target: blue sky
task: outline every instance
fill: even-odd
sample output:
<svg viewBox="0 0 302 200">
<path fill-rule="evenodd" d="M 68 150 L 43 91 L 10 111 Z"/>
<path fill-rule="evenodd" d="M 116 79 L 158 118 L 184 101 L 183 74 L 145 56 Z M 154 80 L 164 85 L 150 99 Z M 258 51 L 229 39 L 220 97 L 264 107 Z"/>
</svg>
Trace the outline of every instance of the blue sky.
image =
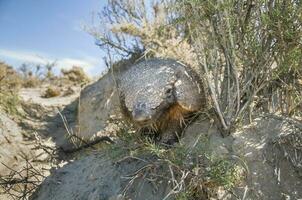
<svg viewBox="0 0 302 200">
<path fill-rule="evenodd" d="M 0 0 L 0 60 L 18 68 L 22 63 L 43 63 L 56 60 L 58 64 L 57 68 L 68 68 L 74 65 L 80 65 L 91 75 L 96 75 L 105 69 L 105 66 L 102 59 L 103 57 L 102 51 L 94 43 L 95 39 L 81 28 L 84 25 L 88 26 L 92 25 L 93 20 L 93 16 L 103 8 L 107 2 L 106 0 L 14 0 Z"/>
</svg>

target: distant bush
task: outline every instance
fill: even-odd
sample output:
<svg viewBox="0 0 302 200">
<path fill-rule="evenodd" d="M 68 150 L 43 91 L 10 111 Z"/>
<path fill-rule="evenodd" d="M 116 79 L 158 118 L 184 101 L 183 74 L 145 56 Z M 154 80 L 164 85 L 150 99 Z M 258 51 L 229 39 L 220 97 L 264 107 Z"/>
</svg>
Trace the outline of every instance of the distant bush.
<svg viewBox="0 0 302 200">
<path fill-rule="evenodd" d="M 79 83 L 86 83 L 90 81 L 90 79 L 84 71 L 83 68 L 77 66 L 73 66 L 72 68 L 68 70 L 62 69 L 61 71 L 63 75 L 63 77 L 67 79 L 72 82 Z"/>
<path fill-rule="evenodd" d="M 23 80 L 23 82 L 22 86 L 25 88 L 33 88 L 39 86 L 41 82 L 41 80 L 36 77 L 31 76 L 33 77 L 28 77 L 28 78 Z"/>
<path fill-rule="evenodd" d="M 59 96 L 61 93 L 59 89 L 59 88 L 54 87 L 50 86 L 51 87 L 48 87 L 42 97 L 45 98 L 49 98 Z"/>
<path fill-rule="evenodd" d="M 20 88 L 22 84 L 22 79 L 19 73 L 15 71 L 12 67 L 2 62 L 0 62 L 0 109 L 1 109 L 11 114 L 16 114 L 17 112 L 17 107 L 19 104 L 19 100 L 17 94 L 17 93 Z"/>
<path fill-rule="evenodd" d="M 0 91 L 6 90 L 14 90 L 19 89 L 22 84 L 22 80 L 21 75 L 10 66 L 4 63 L 5 62 L 0 62 Z"/>
<path fill-rule="evenodd" d="M 29 88 L 31 88 L 39 86 L 47 76 L 48 73 L 50 73 L 49 70 L 46 70 L 46 67 L 38 64 L 39 65 L 35 65 L 27 64 L 23 63 L 18 69 L 21 73 L 23 81 L 22 83 L 22 87 Z"/>
</svg>

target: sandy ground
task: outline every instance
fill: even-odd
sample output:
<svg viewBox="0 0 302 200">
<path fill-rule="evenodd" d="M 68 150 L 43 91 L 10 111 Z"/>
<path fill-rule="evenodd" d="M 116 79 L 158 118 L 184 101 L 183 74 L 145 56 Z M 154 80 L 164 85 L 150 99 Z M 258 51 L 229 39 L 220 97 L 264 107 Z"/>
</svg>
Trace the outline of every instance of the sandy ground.
<svg viewBox="0 0 302 200">
<path fill-rule="evenodd" d="M 49 153 L 57 154 L 50 149 L 71 148 L 74 146 L 66 139 L 66 130 L 59 112 L 66 118 L 70 127 L 72 127 L 75 123 L 75 111 L 77 107 L 76 100 L 80 91 L 80 87 L 72 88 L 75 92 L 71 95 L 54 97 L 52 98 L 42 98 L 45 91 L 48 86 L 46 85 L 39 88 L 23 88 L 19 93 L 21 104 L 18 116 L 9 116 L 6 114 L 0 112 L 0 176 L 6 176 L 14 170 L 19 171 L 24 169 L 27 164 L 25 158 L 36 167 L 40 169 L 43 168 L 43 174 L 47 176 L 54 163 L 50 162 L 51 156 L 55 156 L 58 162 L 61 160 L 60 155 L 49 155 Z M 44 151 L 39 145 L 35 135 L 38 136 L 45 147 L 49 148 L 49 152 Z M 0 195 L 0 199 L 3 200 L 13 199 L 10 195 Z"/>
<path fill-rule="evenodd" d="M 66 96 L 60 96 L 49 98 L 42 98 L 43 94 L 47 88 L 47 86 L 43 86 L 42 88 L 24 88 L 20 90 L 19 95 L 23 101 L 28 102 L 30 102 L 34 104 L 38 104 L 42 106 L 51 107 L 60 107 L 65 106 L 69 104 L 73 101 L 79 96 L 80 88 L 81 87 L 74 87 L 74 91 L 75 90 L 73 94 Z"/>
</svg>

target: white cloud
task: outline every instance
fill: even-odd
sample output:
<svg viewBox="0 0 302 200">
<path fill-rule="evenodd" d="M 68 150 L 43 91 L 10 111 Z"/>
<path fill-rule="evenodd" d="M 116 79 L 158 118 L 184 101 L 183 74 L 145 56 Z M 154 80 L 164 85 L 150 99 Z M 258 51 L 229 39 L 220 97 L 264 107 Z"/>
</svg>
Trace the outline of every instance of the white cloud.
<svg viewBox="0 0 302 200">
<path fill-rule="evenodd" d="M 88 56 L 84 56 L 80 58 L 71 58 L 67 57 L 57 58 L 55 59 L 50 56 L 40 52 L 36 53 L 28 51 L 13 51 L 4 49 L 0 49 L 0 58 L 6 58 L 16 60 L 23 63 L 44 64 L 50 63 L 56 61 L 56 67 L 60 69 L 69 69 L 73 66 L 79 66 L 83 68 L 86 73 L 91 74 L 94 68 L 100 67 L 101 63 L 100 59 Z"/>
<path fill-rule="evenodd" d="M 89 71 L 94 67 L 96 67 L 97 63 L 94 63 L 88 60 L 84 60 L 68 58 L 64 58 L 62 59 L 57 61 L 56 66 L 60 68 L 61 69 L 69 69 L 73 66 L 78 66 L 82 67 L 85 71 Z"/>
<path fill-rule="evenodd" d="M 47 62 L 47 60 L 43 58 L 42 57 L 35 54 L 36 53 L 28 52 L 12 51 L 10 50 L 0 49 L 0 56 L 6 57 L 9 58 L 14 59 L 25 62 L 35 63 L 46 64 Z"/>
</svg>

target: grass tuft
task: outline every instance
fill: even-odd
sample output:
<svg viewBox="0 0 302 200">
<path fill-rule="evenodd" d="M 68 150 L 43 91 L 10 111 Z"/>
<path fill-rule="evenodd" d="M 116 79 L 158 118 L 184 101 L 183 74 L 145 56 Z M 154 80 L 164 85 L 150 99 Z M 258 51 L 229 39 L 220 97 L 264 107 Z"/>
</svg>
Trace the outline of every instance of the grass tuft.
<svg viewBox="0 0 302 200">
<path fill-rule="evenodd" d="M 51 86 L 47 88 L 43 96 L 41 97 L 45 98 L 49 98 L 59 96 L 61 93 L 59 89 Z"/>
<path fill-rule="evenodd" d="M 162 181 L 167 181 L 167 184 L 172 188 L 169 194 L 171 196 L 178 200 L 191 200 L 203 198 L 203 199 L 207 199 L 213 196 L 221 187 L 228 191 L 237 186 L 244 180 L 246 171 L 244 167 L 231 157 L 217 157 L 217 156 L 210 147 L 209 139 L 205 136 L 201 136 L 197 143 L 192 147 L 181 143 L 177 144 L 170 148 L 155 142 L 150 139 L 143 139 L 134 131 L 130 129 L 122 129 L 118 135 L 118 140 L 115 144 L 106 146 L 107 154 L 117 162 L 122 162 L 129 159 L 141 160 L 148 163 L 146 166 L 153 166 L 141 171 L 146 179 L 153 180 L 155 176 L 157 180 L 162 176 Z M 153 170 L 150 172 L 150 168 Z"/>
</svg>

